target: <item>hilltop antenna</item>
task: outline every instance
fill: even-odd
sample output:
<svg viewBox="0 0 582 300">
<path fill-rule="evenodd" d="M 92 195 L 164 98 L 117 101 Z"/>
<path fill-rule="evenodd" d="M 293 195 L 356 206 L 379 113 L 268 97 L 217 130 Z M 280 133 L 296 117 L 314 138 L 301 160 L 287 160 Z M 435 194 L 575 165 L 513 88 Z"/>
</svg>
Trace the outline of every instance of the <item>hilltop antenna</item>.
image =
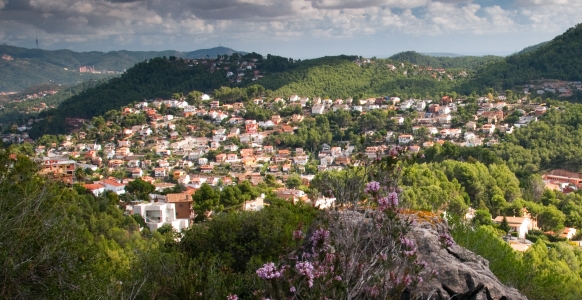
<svg viewBox="0 0 582 300">
<path fill-rule="evenodd" d="M 38 37 L 37 32 L 35 32 L 36 38 L 36 45 L 38 51 L 39 48 Z"/>
</svg>

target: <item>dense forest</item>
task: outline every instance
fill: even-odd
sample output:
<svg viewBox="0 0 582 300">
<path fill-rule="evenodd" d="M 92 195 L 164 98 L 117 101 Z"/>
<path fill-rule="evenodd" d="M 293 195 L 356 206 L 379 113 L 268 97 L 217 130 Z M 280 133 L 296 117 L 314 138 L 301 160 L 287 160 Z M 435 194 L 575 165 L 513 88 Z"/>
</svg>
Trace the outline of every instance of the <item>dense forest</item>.
<svg viewBox="0 0 582 300">
<path fill-rule="evenodd" d="M 533 51 L 512 55 L 504 59 L 485 66 L 477 70 L 474 79 L 465 83 L 461 88 L 461 92 L 468 93 L 472 91 L 484 91 L 490 87 L 500 91 L 511 88 L 517 85 L 522 85 L 527 83 L 531 80 L 542 79 L 557 79 L 574 81 L 578 81 L 582 80 L 582 72 L 579 67 L 582 62 L 582 23 L 568 30 L 563 34 L 558 36 L 548 43 L 538 47 Z"/>
<path fill-rule="evenodd" d="M 454 89 L 455 83 L 446 77 L 441 80 L 431 77 L 430 74 L 417 72 L 410 63 L 393 70 L 388 65 L 394 61 L 378 59 L 368 63 L 356 64 L 351 57 L 341 56 L 339 57 L 326 57 L 316 60 L 299 62 L 298 66 L 286 72 L 272 74 L 256 81 L 269 90 L 274 91 L 273 95 L 288 97 L 295 93 L 305 97 L 344 98 L 360 98 L 383 95 L 405 95 L 419 94 L 424 96 L 427 92 L 432 93 L 436 91 L 448 91 Z"/>
<path fill-rule="evenodd" d="M 468 56 L 446 57 L 438 57 L 421 54 L 414 51 L 407 51 L 392 55 L 389 59 L 400 62 L 409 62 L 421 66 L 426 67 L 430 66 L 434 68 L 459 69 L 471 70 L 495 61 L 502 60 L 502 57 L 494 56 L 490 55 L 486 56 Z"/>
</svg>

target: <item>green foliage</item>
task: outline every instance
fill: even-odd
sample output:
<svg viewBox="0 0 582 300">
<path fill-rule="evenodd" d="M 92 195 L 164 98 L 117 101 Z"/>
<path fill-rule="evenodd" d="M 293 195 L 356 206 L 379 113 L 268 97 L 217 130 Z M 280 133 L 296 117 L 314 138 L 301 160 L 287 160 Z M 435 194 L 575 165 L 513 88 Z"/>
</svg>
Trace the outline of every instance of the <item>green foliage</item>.
<svg viewBox="0 0 582 300">
<path fill-rule="evenodd" d="M 68 117 L 87 118 L 103 114 L 109 110 L 118 108 L 136 101 L 160 97 L 168 99 L 176 92 L 188 93 L 193 90 L 207 91 L 227 83 L 225 77 L 217 72 L 213 73 L 208 72 L 204 66 L 189 66 L 181 61 L 172 61 L 161 58 L 155 58 L 137 64 L 120 77 L 112 79 L 105 84 L 84 91 L 66 100 L 55 110 L 43 112 L 41 116 L 46 117 L 47 121 L 39 122 L 29 134 L 36 137 L 46 133 L 56 133 L 65 131 L 64 119 Z"/>
<path fill-rule="evenodd" d="M 209 254 L 216 255 L 222 259 L 237 272 L 244 272 L 247 268 L 247 264 L 257 257 L 261 261 L 274 260 L 289 247 L 292 242 L 292 232 L 300 222 L 307 224 L 311 222 L 317 212 L 314 208 L 290 205 L 286 203 L 277 203 L 257 212 L 235 212 L 217 215 L 212 220 L 193 227 L 185 232 L 181 244 L 182 249 L 194 257 L 203 254 Z"/>
<path fill-rule="evenodd" d="M 526 127 L 515 130 L 513 134 L 504 136 L 503 142 L 493 148 L 494 152 L 507 163 L 508 167 L 520 177 L 526 177 L 539 171 L 557 168 L 564 168 L 574 171 L 582 170 L 582 164 L 579 158 L 582 154 L 582 150 L 579 146 L 582 142 L 582 130 L 580 126 L 582 118 L 582 106 L 561 102 L 556 104 L 563 106 L 561 110 L 550 109 L 538 122 L 531 123 Z"/>
<path fill-rule="evenodd" d="M 582 294 L 582 279 L 579 274 L 582 253 L 580 249 L 564 243 L 558 243 L 556 247 L 549 249 L 547 244 L 539 240 L 529 249 L 523 255 L 515 251 L 505 242 L 500 239 L 495 228 L 488 226 L 483 226 L 473 229 L 467 226 L 454 225 L 451 233 L 458 244 L 472 251 L 488 260 L 490 269 L 502 283 L 516 288 L 530 299 L 579 299 Z"/>
<path fill-rule="evenodd" d="M 142 200 L 149 200 L 149 194 L 155 191 L 155 186 L 152 184 L 143 180 L 139 178 L 128 183 L 125 188 L 127 192 L 133 194 Z"/>
<path fill-rule="evenodd" d="M 535 51 L 528 51 L 510 56 L 502 60 L 494 62 L 477 71 L 474 80 L 469 81 L 461 87 L 461 91 L 468 94 L 472 91 L 485 91 L 488 87 L 492 87 L 496 90 L 500 91 L 514 87 L 515 85 L 524 84 L 531 80 L 546 78 L 569 80 L 580 80 L 582 77 L 582 72 L 578 67 L 582 62 L 582 56 L 580 50 L 580 36 L 582 36 L 582 25 L 576 25 L 546 44 L 538 47 Z"/>
<path fill-rule="evenodd" d="M 345 56 L 335 56 L 295 62 L 292 68 L 286 71 L 273 74 L 265 73 L 264 77 L 255 82 L 273 91 L 273 95 L 287 97 L 296 94 L 310 98 L 317 96 L 335 98 L 342 98 L 385 95 L 387 93 L 402 95 L 417 93 L 421 94 L 452 89 L 454 84 L 451 80 L 445 79 L 439 81 L 426 74 L 413 75 L 412 65 L 407 65 L 410 75 L 404 75 L 402 69 L 397 72 L 391 70 L 386 64 L 392 61 L 377 60 L 373 63 L 360 66 L 354 63 L 355 57 Z"/>
<path fill-rule="evenodd" d="M 400 62 L 409 62 L 421 66 L 430 66 L 434 68 L 443 68 L 464 69 L 468 70 L 477 68 L 491 62 L 500 60 L 503 58 L 496 56 L 469 56 L 447 57 L 438 57 L 421 54 L 413 51 L 404 52 L 398 53 L 390 57 L 390 59 Z"/>
</svg>

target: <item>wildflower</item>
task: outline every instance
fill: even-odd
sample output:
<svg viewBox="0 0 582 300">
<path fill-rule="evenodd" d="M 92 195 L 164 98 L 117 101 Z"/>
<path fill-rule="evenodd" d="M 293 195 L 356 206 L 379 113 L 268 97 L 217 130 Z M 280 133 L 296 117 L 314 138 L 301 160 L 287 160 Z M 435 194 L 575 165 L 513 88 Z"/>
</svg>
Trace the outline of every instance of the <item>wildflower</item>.
<svg viewBox="0 0 582 300">
<path fill-rule="evenodd" d="M 366 187 L 364 191 L 367 193 L 371 193 L 379 191 L 380 189 L 381 188 L 379 183 L 375 181 L 373 181 L 368 183 L 367 183 Z"/>
<path fill-rule="evenodd" d="M 230 294 L 227 296 L 227 300 L 238 300 L 238 296 L 236 294 L 234 295 Z"/>
<path fill-rule="evenodd" d="M 299 274 L 304 276 L 307 277 L 308 281 L 308 286 L 311 288 L 313 285 L 313 281 L 315 277 L 314 269 L 313 265 L 309 262 L 308 261 L 306 262 L 300 262 L 296 264 L 296 270 L 297 268 Z"/>
<path fill-rule="evenodd" d="M 318 243 L 321 242 L 325 242 L 329 237 L 330 233 L 328 230 L 321 228 L 315 231 L 311 238 L 311 240 L 314 246 Z"/>
<path fill-rule="evenodd" d="M 275 267 L 274 263 L 270 262 L 265 264 L 262 268 L 258 268 L 256 272 L 259 278 L 269 280 L 267 279 L 272 279 L 281 277 L 281 272 L 277 271 L 276 267 Z"/>
<path fill-rule="evenodd" d="M 290 292 L 295 293 L 296 291 L 296 290 L 295 286 L 291 286 L 290 288 Z"/>
<path fill-rule="evenodd" d="M 402 284 L 405 286 L 407 286 L 411 284 L 412 282 L 412 277 L 408 274 L 407 274 L 402 277 Z"/>
<path fill-rule="evenodd" d="M 341 281 L 342 280 L 341 276 L 338 275 L 333 278 L 337 281 Z"/>
<path fill-rule="evenodd" d="M 455 243 L 453 239 L 449 234 L 445 233 L 440 235 L 439 234 L 439 239 L 441 243 L 445 248 L 453 246 Z"/>
</svg>

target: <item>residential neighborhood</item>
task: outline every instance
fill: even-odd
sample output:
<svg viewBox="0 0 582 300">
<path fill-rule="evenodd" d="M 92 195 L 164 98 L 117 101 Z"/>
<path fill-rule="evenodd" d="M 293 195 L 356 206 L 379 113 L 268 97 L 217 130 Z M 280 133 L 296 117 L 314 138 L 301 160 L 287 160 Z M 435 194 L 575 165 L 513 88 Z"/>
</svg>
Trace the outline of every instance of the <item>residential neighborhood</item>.
<svg viewBox="0 0 582 300">
<path fill-rule="evenodd" d="M 547 107 L 524 100 L 509 104 L 502 97 L 481 97 L 472 101 L 444 96 L 440 99 L 401 99 L 397 97 L 385 97 L 356 100 L 310 98 L 294 95 L 287 98 L 256 98 L 249 102 L 223 103 L 204 93 L 195 106 L 184 99 L 154 99 L 135 103 L 116 112 L 117 123 L 112 120 L 100 122 L 76 119 L 73 132 L 58 143 L 39 143 L 35 150 L 36 158 L 42 165 L 41 174 L 69 183 L 83 183 L 88 191 L 96 195 L 109 191 L 123 196 L 126 185 L 137 178 L 155 185 L 155 191 L 149 195 L 149 199 L 139 199 L 128 207 L 135 213 L 143 215 L 151 228 L 159 228 L 159 222 L 170 224 L 177 229 L 187 226 L 176 216 L 184 202 L 167 200 L 168 191 L 176 191 L 186 199 L 205 184 L 217 187 L 227 186 L 247 181 L 256 186 L 274 177 L 280 187 L 275 190 L 278 197 L 294 202 L 303 201 L 325 208 L 332 206 L 334 199 L 315 195 L 310 196 L 285 184 L 290 177 L 298 176 L 307 187 L 315 174 L 327 170 L 342 170 L 348 166 L 361 164 L 359 153 L 370 159 L 385 156 L 393 146 L 399 145 L 407 148 L 412 153 L 449 142 L 462 147 L 494 146 L 502 134 L 511 134 L 514 128 L 525 127 L 547 111 Z M 290 147 L 277 143 L 278 139 L 299 134 L 303 123 L 315 117 L 343 113 L 357 121 L 381 112 L 390 117 L 386 120 L 393 130 L 389 131 L 370 128 L 363 133 L 367 140 L 364 144 L 354 144 L 349 140 L 333 140 L 310 147 Z M 267 110 L 276 105 L 281 109 L 291 108 L 294 113 L 283 115 L 273 113 L 259 120 L 246 118 L 248 105 Z M 2 136 L 4 142 L 32 142 L 25 133 Z M 180 214 L 188 225 L 197 214 L 190 203 L 188 213 Z M 254 210 L 259 209 L 265 205 L 248 203 L 244 207 Z M 164 205 L 146 205 L 150 200 Z M 469 122 L 464 122 L 460 113 L 468 117 Z M 164 216 L 175 211 L 173 218 Z"/>
</svg>

